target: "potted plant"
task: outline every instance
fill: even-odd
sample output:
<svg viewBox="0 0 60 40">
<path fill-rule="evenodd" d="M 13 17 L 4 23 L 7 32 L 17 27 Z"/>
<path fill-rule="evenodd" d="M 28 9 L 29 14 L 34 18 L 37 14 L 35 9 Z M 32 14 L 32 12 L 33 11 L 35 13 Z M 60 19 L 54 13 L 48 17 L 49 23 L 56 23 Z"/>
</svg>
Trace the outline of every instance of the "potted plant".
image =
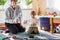
<svg viewBox="0 0 60 40">
<path fill-rule="evenodd" d="M 4 5 L 6 2 L 6 0 L 0 0 L 0 5 Z"/>
<path fill-rule="evenodd" d="M 0 8 L 1 10 L 6 2 L 6 0 L 0 0 Z"/>
<path fill-rule="evenodd" d="M 28 8 L 29 8 L 31 3 L 32 3 L 32 0 L 25 0 L 27 7 Z"/>
</svg>

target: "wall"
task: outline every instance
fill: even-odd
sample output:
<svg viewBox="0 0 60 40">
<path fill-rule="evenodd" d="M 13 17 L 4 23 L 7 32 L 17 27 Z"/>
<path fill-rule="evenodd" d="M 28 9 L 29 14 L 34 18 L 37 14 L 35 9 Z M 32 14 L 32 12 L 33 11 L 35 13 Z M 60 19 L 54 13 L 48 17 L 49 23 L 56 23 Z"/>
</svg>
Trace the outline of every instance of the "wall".
<svg viewBox="0 0 60 40">
<path fill-rule="evenodd" d="M 46 0 L 33 0 L 32 4 L 33 6 L 33 10 L 37 11 L 36 12 L 37 14 L 39 7 L 41 11 L 43 14 L 46 12 Z"/>
</svg>

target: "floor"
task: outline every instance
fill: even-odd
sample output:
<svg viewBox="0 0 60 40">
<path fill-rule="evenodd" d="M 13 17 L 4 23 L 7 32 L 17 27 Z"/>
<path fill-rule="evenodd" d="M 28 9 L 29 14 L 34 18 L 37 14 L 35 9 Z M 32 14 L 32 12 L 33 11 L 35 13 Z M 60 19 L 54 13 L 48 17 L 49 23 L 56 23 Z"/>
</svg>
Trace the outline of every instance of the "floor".
<svg viewBox="0 0 60 40">
<path fill-rule="evenodd" d="M 29 36 L 28 32 L 19 33 L 17 34 L 5 33 L 5 31 L 2 32 L 4 33 L 0 33 L 0 38 L 7 38 L 8 40 L 7 36 L 8 37 L 11 37 L 9 38 L 10 40 L 14 40 L 13 39 L 12 37 L 15 36 L 17 37 L 15 38 L 19 38 L 22 39 L 27 38 L 28 40 L 39 39 L 47 39 L 45 40 L 54 39 L 60 39 L 60 36 L 56 36 L 56 34 L 52 34 L 46 31 L 40 30 L 38 35 L 34 35 L 34 38 L 30 39 L 32 38 L 29 38 Z M 12 38 L 12 39 L 11 39 L 11 38 Z"/>
</svg>

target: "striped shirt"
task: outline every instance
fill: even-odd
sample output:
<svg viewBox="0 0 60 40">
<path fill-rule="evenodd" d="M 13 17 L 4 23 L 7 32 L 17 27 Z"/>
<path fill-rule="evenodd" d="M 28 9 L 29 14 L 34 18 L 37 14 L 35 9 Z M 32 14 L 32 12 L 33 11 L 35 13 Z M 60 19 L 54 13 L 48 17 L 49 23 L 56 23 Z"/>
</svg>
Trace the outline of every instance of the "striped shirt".
<svg viewBox="0 0 60 40">
<path fill-rule="evenodd" d="M 15 9 L 15 11 L 12 7 L 11 5 L 9 8 L 7 8 L 6 12 L 5 10 L 6 17 L 5 22 L 8 23 L 15 23 L 13 22 L 17 19 L 19 19 L 18 23 L 21 23 L 22 12 L 20 7 L 17 5 Z"/>
</svg>

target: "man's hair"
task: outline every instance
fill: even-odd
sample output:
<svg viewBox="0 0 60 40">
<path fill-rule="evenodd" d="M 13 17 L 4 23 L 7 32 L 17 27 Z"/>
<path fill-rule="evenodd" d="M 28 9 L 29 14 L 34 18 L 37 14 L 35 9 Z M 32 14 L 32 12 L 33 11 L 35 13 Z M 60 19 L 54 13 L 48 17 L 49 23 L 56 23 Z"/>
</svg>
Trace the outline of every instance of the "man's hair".
<svg viewBox="0 0 60 40">
<path fill-rule="evenodd" d="M 31 15 L 36 15 L 35 11 L 33 11 L 32 10 Z"/>
<path fill-rule="evenodd" d="M 11 0 L 12 3 L 12 1 L 17 2 L 19 0 Z"/>
</svg>

